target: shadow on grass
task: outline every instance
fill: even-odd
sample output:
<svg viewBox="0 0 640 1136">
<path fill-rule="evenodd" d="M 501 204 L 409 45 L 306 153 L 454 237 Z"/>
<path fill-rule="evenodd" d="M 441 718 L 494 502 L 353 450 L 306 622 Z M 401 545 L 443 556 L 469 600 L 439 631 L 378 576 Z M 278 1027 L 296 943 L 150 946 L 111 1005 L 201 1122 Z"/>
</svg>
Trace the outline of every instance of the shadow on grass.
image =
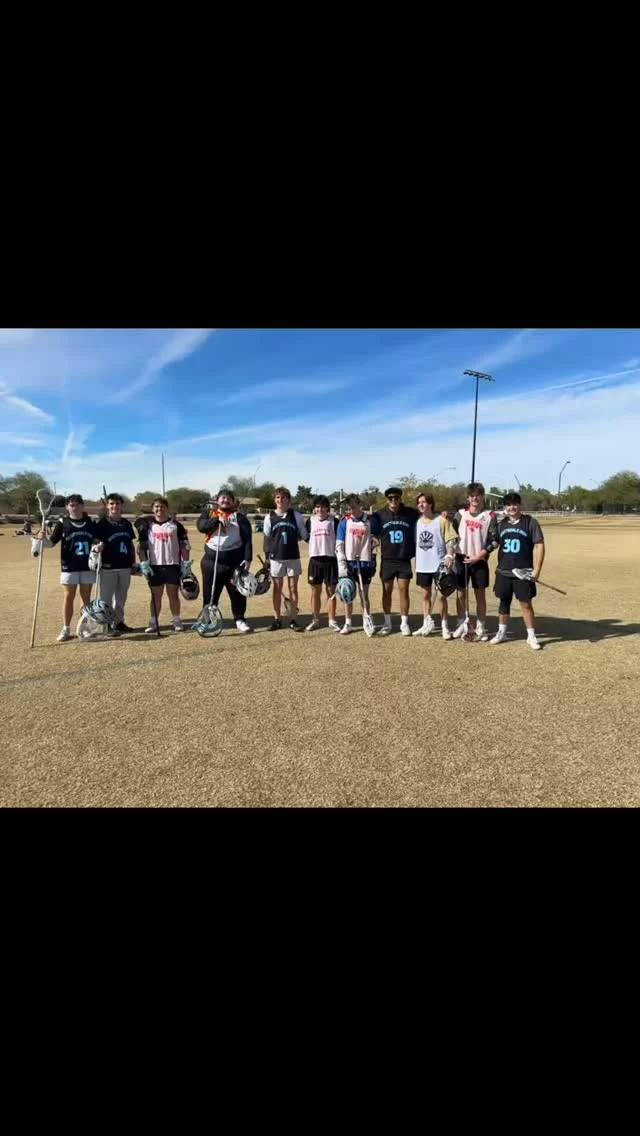
<svg viewBox="0 0 640 1136">
<path fill-rule="evenodd" d="M 544 636 L 547 643 L 557 641 L 585 641 L 596 642 L 607 639 L 636 635 L 640 635 L 640 623 L 630 623 L 613 618 L 602 619 L 593 621 L 536 615 L 535 621 L 537 634 Z M 510 622 L 510 631 L 523 622 L 513 618 Z"/>
</svg>

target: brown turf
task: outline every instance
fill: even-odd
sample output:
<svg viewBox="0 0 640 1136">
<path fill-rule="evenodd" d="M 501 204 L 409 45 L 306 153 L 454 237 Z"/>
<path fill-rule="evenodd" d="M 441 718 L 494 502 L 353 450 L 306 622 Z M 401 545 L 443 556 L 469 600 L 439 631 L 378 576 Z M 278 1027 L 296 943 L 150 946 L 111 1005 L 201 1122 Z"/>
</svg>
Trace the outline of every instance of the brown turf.
<svg viewBox="0 0 640 1136">
<path fill-rule="evenodd" d="M 344 638 L 324 628 L 311 634 L 266 631 L 272 617 L 271 594 L 249 602 L 248 617 L 257 633 L 242 638 L 232 624 L 226 592 L 220 602 L 226 629 L 217 640 L 169 632 L 165 602 L 162 641 L 139 634 L 112 641 L 54 643 L 60 624 L 59 551 L 46 552 L 36 649 L 28 649 L 37 565 L 28 538 L 13 538 L 5 525 L 0 550 L 3 585 L 0 618 L 0 686 L 3 714 L 0 802 L 5 806 L 499 806 L 639 806 L 640 796 L 637 725 L 640 655 L 638 607 L 639 519 L 572 519 L 565 523 L 543 522 L 547 538 L 546 578 L 569 592 L 566 598 L 541 588 L 535 604 L 542 652 L 528 649 L 521 617 L 510 622 L 514 638 L 496 648 L 482 642 L 473 653 L 461 650 L 457 641 L 400 637 L 397 614 L 392 637 L 367 639 L 362 632 L 359 602 L 354 605 L 355 634 Z M 142 580 L 132 582 L 126 621 L 141 629 L 148 618 L 148 589 Z M 303 576 L 300 585 L 301 626 L 308 622 L 310 591 Z M 381 624 L 380 583 L 376 580 L 371 593 L 372 615 Z M 496 598 L 489 592 L 487 630 L 493 636 L 497 621 Z M 412 627 L 421 624 L 419 593 L 412 585 Z M 202 603 L 183 604 L 184 618 L 195 619 Z M 202 541 L 191 533 L 199 555 Z"/>
</svg>

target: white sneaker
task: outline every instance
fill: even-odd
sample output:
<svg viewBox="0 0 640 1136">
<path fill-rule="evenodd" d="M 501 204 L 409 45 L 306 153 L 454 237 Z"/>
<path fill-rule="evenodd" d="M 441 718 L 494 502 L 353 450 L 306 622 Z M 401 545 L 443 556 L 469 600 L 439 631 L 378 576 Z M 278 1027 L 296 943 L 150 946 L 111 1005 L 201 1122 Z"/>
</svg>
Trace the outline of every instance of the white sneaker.
<svg viewBox="0 0 640 1136">
<path fill-rule="evenodd" d="M 330 620 L 328 624 L 329 628 L 336 633 L 340 633 L 341 629 L 338 623 L 335 621 Z"/>
<path fill-rule="evenodd" d="M 419 637 L 428 635 L 429 631 L 425 625 L 424 625 L 411 634 L 415 637 Z"/>
<path fill-rule="evenodd" d="M 183 632 L 185 629 L 181 619 L 178 619 L 173 621 L 173 632 Z"/>
<path fill-rule="evenodd" d="M 408 623 L 402 623 L 401 626 L 401 634 L 404 636 L 411 636 L 411 632 L 410 627 Z"/>
<path fill-rule="evenodd" d="M 489 636 L 483 624 L 477 621 L 476 628 L 476 634 L 479 642 L 484 642 L 488 641 Z"/>
<path fill-rule="evenodd" d="M 442 638 L 445 640 L 452 640 L 453 634 L 448 627 L 442 626 Z"/>
<path fill-rule="evenodd" d="M 150 623 L 145 630 L 145 634 L 156 634 L 158 630 L 158 624 Z"/>
<path fill-rule="evenodd" d="M 316 619 L 314 617 L 304 630 L 307 632 L 311 632 L 320 628 L 320 622 Z"/>
<path fill-rule="evenodd" d="M 239 632 L 243 634 L 252 633 L 252 628 L 243 620 L 236 620 L 236 627 Z M 306 629 L 309 630 L 309 628 Z"/>
<path fill-rule="evenodd" d="M 340 630 L 340 634 L 345 635 L 349 635 L 352 631 L 352 624 L 345 622 L 344 626 Z"/>
<path fill-rule="evenodd" d="M 499 632 L 489 641 L 490 645 L 494 645 L 505 642 L 507 638 L 506 634 L 502 634 Z"/>
<path fill-rule="evenodd" d="M 452 634 L 452 639 L 459 639 L 465 634 L 466 628 L 466 622 L 462 620 L 458 625 L 455 630 Z"/>
<path fill-rule="evenodd" d="M 392 632 L 392 625 L 383 624 L 380 628 L 378 632 L 379 636 L 389 636 Z"/>
<path fill-rule="evenodd" d="M 540 650 L 542 647 L 535 635 L 527 637 L 527 641 L 530 648 L 534 650 Z"/>
<path fill-rule="evenodd" d="M 72 635 L 70 631 L 65 628 L 64 627 L 57 637 L 57 642 L 61 642 L 68 641 L 72 639 Z"/>
</svg>

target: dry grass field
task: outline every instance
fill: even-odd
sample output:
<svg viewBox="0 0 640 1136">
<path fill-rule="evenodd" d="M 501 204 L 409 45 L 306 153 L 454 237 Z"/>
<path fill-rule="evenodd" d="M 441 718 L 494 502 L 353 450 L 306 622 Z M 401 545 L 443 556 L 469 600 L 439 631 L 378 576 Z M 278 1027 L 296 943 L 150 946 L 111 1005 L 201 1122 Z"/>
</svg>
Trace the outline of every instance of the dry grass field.
<svg viewBox="0 0 640 1136">
<path fill-rule="evenodd" d="M 545 649 L 535 653 L 526 646 L 521 618 L 512 620 L 513 637 L 502 646 L 401 638 L 396 615 L 393 637 L 368 640 L 361 631 L 341 638 L 325 628 L 313 634 L 269 633 L 271 595 L 250 602 L 248 616 L 256 634 L 243 637 L 236 632 L 225 593 L 221 602 L 227 628 L 218 640 L 170 632 L 165 609 L 162 641 L 144 635 L 149 591 L 141 579 L 132 582 L 126 619 L 140 631 L 117 640 L 55 643 L 60 624 L 59 550 L 46 551 L 36 648 L 28 649 L 37 566 L 26 538 L 16 539 L 8 526 L 0 527 L 0 565 L 3 581 L 0 622 L 2 734 L 0 801 L 4 807 L 287 806 L 362 807 L 619 807 L 640 805 L 640 766 L 637 723 L 640 683 L 640 518 L 542 519 L 548 547 L 544 578 L 569 592 L 566 598 L 540 587 L 536 604 L 538 632 Z M 419 592 L 412 588 L 412 625 L 421 624 Z M 371 589 L 374 616 L 381 611 L 379 580 Z M 488 625 L 493 634 L 498 603 L 490 594 Z M 301 613 L 309 612 L 309 590 L 302 575 Z M 187 620 L 196 617 L 200 602 L 182 607 Z M 192 539 L 199 562 L 202 540 L 190 525 Z"/>
</svg>

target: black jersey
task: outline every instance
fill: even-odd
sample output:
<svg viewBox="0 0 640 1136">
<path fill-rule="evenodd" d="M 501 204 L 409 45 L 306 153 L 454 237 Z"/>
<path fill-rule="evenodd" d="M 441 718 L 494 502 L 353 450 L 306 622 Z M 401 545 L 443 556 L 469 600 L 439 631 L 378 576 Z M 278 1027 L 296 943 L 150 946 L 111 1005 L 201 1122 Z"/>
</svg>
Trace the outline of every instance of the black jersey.
<svg viewBox="0 0 640 1136">
<path fill-rule="evenodd" d="M 270 512 L 270 521 L 271 529 L 268 539 L 269 557 L 277 561 L 300 559 L 298 526 L 294 508 L 289 508 L 285 515 L 281 516 L 274 511 Z"/>
<path fill-rule="evenodd" d="M 516 522 L 505 517 L 499 523 L 493 522 L 492 527 L 497 534 L 498 544 L 498 565 L 500 569 L 511 570 L 518 568 L 526 569 L 533 567 L 533 548 L 535 544 L 543 542 L 543 533 L 537 520 L 533 516 L 522 514 Z M 488 536 L 488 541 L 491 542 L 491 527 Z"/>
<path fill-rule="evenodd" d="M 104 544 L 102 555 L 102 568 L 110 569 L 130 568 L 135 562 L 135 534 L 131 522 L 123 518 L 113 521 L 107 518 L 102 518 L 96 522 L 96 538 Z"/>
<path fill-rule="evenodd" d="M 49 537 L 50 542 L 53 546 L 61 542 L 61 571 L 66 572 L 88 572 L 88 560 L 91 547 L 96 538 L 96 523 L 86 513 L 80 521 L 72 521 L 68 516 L 56 523 Z"/>
<path fill-rule="evenodd" d="M 411 561 L 415 554 L 415 541 L 416 523 L 420 516 L 419 511 L 409 506 L 401 505 L 398 511 L 393 512 L 388 506 L 380 510 L 373 516 L 372 534 L 380 537 L 382 561 Z"/>
</svg>

